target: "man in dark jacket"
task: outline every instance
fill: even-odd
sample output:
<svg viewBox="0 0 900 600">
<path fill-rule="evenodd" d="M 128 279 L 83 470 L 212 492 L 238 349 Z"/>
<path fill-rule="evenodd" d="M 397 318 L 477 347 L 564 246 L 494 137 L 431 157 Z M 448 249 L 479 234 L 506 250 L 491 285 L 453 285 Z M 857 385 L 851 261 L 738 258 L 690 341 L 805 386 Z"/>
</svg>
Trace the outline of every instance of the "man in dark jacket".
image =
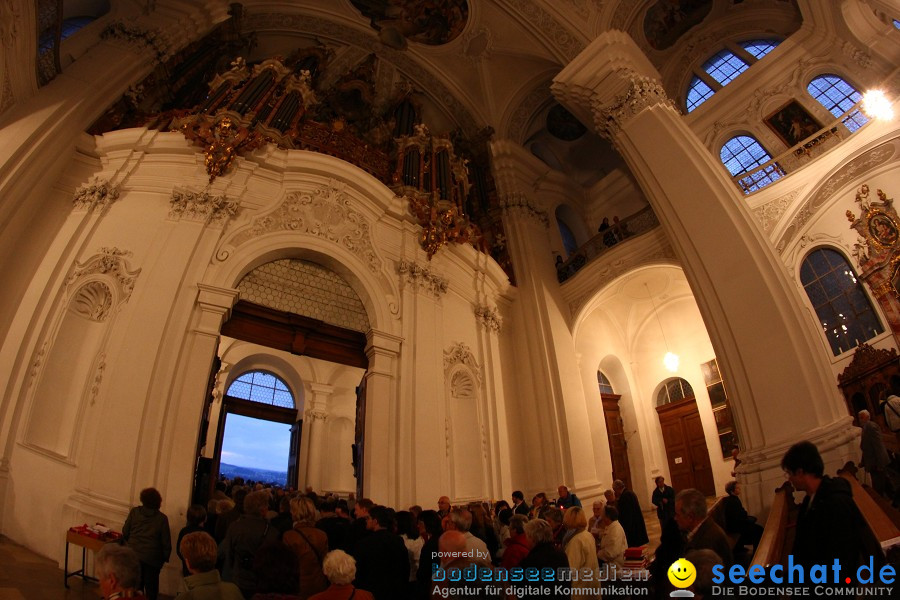
<svg viewBox="0 0 900 600">
<path fill-rule="evenodd" d="M 247 598 L 253 597 L 257 587 L 257 576 L 253 566 L 256 553 L 264 543 L 279 540 L 278 529 L 270 525 L 266 518 L 268 510 L 268 493 L 264 491 L 255 491 L 246 495 L 243 514 L 228 529 L 223 540 L 219 546 L 219 558 L 224 561 L 222 579 L 236 584 Z"/>
<path fill-rule="evenodd" d="M 708 518 L 706 498 L 699 490 L 689 488 L 678 493 L 675 502 L 675 513 L 674 518 L 679 528 L 686 537 L 684 551 L 708 549 L 716 553 L 721 559 L 726 568 L 734 562 L 731 546 L 723 530 L 712 519 Z"/>
<path fill-rule="evenodd" d="M 566 554 L 557 548 L 553 542 L 553 529 L 547 521 L 538 518 L 527 522 L 524 527 L 526 535 L 532 546 L 531 552 L 518 564 L 521 568 L 525 569 L 533 567 L 539 569 L 549 568 L 556 572 L 570 566 Z M 513 584 L 513 596 L 522 598 L 527 597 L 540 597 L 549 600 L 566 600 L 570 599 L 569 586 L 555 583 L 537 582 L 523 582 Z M 547 595 L 537 592 L 542 587 L 548 587 L 552 593 Z"/>
<path fill-rule="evenodd" d="M 674 517 L 675 490 L 670 486 L 666 485 L 664 477 L 659 476 L 655 478 L 656 487 L 653 490 L 651 502 L 657 508 L 657 515 L 662 529 L 667 521 Z"/>
<path fill-rule="evenodd" d="M 801 505 L 797 524 L 793 550 L 794 562 L 809 568 L 813 565 L 832 565 L 835 559 L 839 560 L 841 567 L 840 578 L 856 573 L 859 566 L 873 555 L 877 569 L 883 557 L 878 543 L 853 500 L 851 488 L 846 479 L 824 476 L 824 462 L 815 445 L 807 440 L 793 445 L 783 457 L 781 465 L 795 489 L 806 492 L 806 496 Z"/>
<path fill-rule="evenodd" d="M 355 585 L 360 588 L 371 592 L 377 600 L 395 600 L 406 596 L 410 570 L 408 551 L 402 539 L 391 531 L 392 516 L 389 510 L 382 506 L 373 506 L 369 511 L 367 517 L 367 525 L 371 533 L 356 544 L 353 554 L 357 562 L 357 569 Z"/>
<path fill-rule="evenodd" d="M 877 423 L 873 422 L 869 410 L 861 410 L 858 414 L 858 419 L 861 429 L 860 446 L 862 454 L 860 464 L 871 476 L 873 489 L 880 494 L 884 495 L 886 490 L 886 469 L 891 461 L 884 443 L 881 430 Z"/>
<path fill-rule="evenodd" d="M 647 544 L 649 540 L 646 529 L 646 525 L 643 516 L 638 498 L 634 492 L 627 489 L 623 481 L 615 480 L 613 487 L 616 497 L 616 506 L 619 512 L 619 521 L 625 531 L 629 547 L 638 547 Z"/>
<path fill-rule="evenodd" d="M 154 488 L 146 488 L 140 492 L 141 506 L 132 508 L 123 526 L 123 537 L 127 545 L 134 550 L 140 560 L 140 589 L 144 590 L 149 600 L 157 600 L 159 586 L 159 575 L 162 567 L 169 559 L 171 552 L 171 535 L 167 516 L 160 511 L 162 500 L 160 493 Z"/>
<path fill-rule="evenodd" d="M 513 510 L 514 514 L 528 515 L 530 508 L 524 500 L 524 495 L 522 491 L 517 490 L 512 493 L 513 506 Z"/>
</svg>

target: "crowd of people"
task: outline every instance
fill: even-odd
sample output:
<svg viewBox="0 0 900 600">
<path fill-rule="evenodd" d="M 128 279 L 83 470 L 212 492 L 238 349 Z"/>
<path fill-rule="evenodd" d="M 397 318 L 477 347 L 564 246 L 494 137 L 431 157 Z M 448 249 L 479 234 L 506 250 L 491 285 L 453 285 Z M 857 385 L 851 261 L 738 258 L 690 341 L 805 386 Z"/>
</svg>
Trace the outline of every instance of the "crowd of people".
<svg viewBox="0 0 900 600">
<path fill-rule="evenodd" d="M 348 498 L 253 485 L 238 480 L 217 482 L 216 493 L 207 506 L 191 505 L 175 546 L 184 577 L 178 599 L 187 600 L 214 598 L 268 600 L 411 600 L 454 597 L 452 588 L 460 581 L 433 576 L 438 572 L 475 566 L 480 569 L 588 569 L 614 579 L 624 569 L 626 551 L 648 545 L 646 526 L 638 497 L 619 479 L 586 513 L 578 496 L 562 484 L 555 499 L 539 492 L 528 505 L 521 490 L 513 492 L 511 501 L 475 502 L 454 506 L 446 495 L 438 499 L 436 511 L 413 506 L 399 512 L 369 500 Z M 658 597 L 667 597 L 672 590 L 665 571 L 679 558 L 685 557 L 697 567 L 697 582 L 691 587 L 697 598 L 707 596 L 712 566 L 744 562 L 739 553 L 758 545 L 763 528 L 743 509 L 739 482 L 729 482 L 723 502 L 724 529 L 709 515 L 707 497 L 695 488 L 676 491 L 657 476 L 651 498 L 662 532 L 648 584 Z M 799 442 L 786 453 L 781 463 L 786 476 L 797 490 L 806 492 L 797 526 L 793 554 L 798 565 L 828 564 L 836 557 L 847 566 L 857 565 L 879 549 L 852 499 L 847 481 L 825 477 L 822 459 L 813 443 Z M 108 545 L 98 554 L 97 571 L 104 598 L 135 597 L 156 600 L 161 566 L 170 558 L 169 520 L 160 511 L 160 493 L 150 487 L 140 494 L 141 506 L 132 509 L 123 529 L 126 546 Z M 551 587 L 541 598 L 595 597 L 587 590 L 574 590 L 597 583 L 573 581 L 570 588 Z M 484 589 L 482 596 L 498 597 Z M 480 596 L 469 588 L 467 596 Z"/>
</svg>

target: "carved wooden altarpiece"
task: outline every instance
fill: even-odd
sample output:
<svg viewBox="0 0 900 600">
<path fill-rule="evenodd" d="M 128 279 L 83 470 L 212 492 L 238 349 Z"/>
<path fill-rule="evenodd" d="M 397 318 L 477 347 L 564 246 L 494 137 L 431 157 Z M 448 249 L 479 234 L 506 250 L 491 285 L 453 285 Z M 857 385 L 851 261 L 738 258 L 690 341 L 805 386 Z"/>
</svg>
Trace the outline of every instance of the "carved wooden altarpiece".
<svg viewBox="0 0 900 600">
<path fill-rule="evenodd" d="M 855 351 L 853 360 L 838 377 L 838 385 L 844 396 L 849 413 L 855 417 L 859 411 L 865 409 L 869 411 L 873 419 L 882 428 L 885 445 L 895 452 L 900 451 L 896 435 L 892 435 L 886 426 L 879 405 L 883 396 L 891 393 L 900 394 L 900 359 L 896 349 L 877 349 L 862 342 Z"/>
<path fill-rule="evenodd" d="M 858 218 L 848 209 L 846 215 L 857 235 L 857 240 L 854 244 L 853 254 L 857 261 L 859 270 L 859 278 L 869 287 L 880 306 L 896 339 L 900 342 L 900 219 L 893 205 L 893 201 L 879 188 L 876 193 L 878 200 L 870 198 L 869 185 L 862 185 L 857 192 L 855 199 L 861 213 Z"/>
</svg>

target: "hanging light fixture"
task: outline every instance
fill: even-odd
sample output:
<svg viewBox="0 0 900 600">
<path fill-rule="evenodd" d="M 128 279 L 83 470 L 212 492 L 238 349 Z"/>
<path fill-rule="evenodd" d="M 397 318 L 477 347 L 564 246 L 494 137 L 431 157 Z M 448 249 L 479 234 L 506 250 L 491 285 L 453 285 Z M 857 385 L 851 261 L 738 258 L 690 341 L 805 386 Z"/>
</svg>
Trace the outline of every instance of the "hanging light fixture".
<svg viewBox="0 0 900 600">
<path fill-rule="evenodd" d="M 649 287 L 645 281 L 644 285 L 653 308 L 666 348 L 666 353 L 663 359 L 663 363 L 667 370 L 674 373 L 678 368 L 680 360 L 678 356 L 670 351 L 668 345 L 666 337 L 652 296 L 649 291 Z"/>
<path fill-rule="evenodd" d="M 870 90 L 863 95 L 862 102 L 862 109 L 865 114 L 873 118 L 884 120 L 892 120 L 894 115 L 891 101 L 887 97 L 882 90 Z"/>
</svg>

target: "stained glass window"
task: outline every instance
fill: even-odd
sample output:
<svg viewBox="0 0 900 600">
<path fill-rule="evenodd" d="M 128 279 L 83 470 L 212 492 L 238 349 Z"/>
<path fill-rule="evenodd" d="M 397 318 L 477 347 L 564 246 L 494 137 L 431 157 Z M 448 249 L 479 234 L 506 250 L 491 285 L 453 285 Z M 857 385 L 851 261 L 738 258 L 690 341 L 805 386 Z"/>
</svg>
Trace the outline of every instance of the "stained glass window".
<svg viewBox="0 0 900 600">
<path fill-rule="evenodd" d="M 226 393 L 228 396 L 280 407 L 295 408 L 294 398 L 286 384 L 279 378 L 273 374 L 262 371 L 251 371 L 243 374 L 231 383 Z"/>
<path fill-rule="evenodd" d="M 861 93 L 842 78 L 833 74 L 827 74 L 815 78 L 808 85 L 808 91 L 818 102 L 832 113 L 835 117 L 839 117 L 852 108 L 862 97 Z M 859 110 L 855 110 L 847 116 L 843 123 L 852 133 L 869 121 Z"/>
<path fill-rule="evenodd" d="M 860 343 L 868 340 L 883 332 L 883 328 L 853 269 L 841 253 L 831 249 L 821 248 L 810 253 L 802 263 L 800 274 L 802 283 L 835 356 L 854 348 Z"/>
<path fill-rule="evenodd" d="M 751 136 L 736 136 L 725 143 L 720 152 L 720 157 L 728 172 L 733 176 L 745 173 L 770 161 L 771 157 L 765 149 Z M 755 191 L 771 183 L 781 177 L 781 171 L 777 164 L 772 164 L 768 168 L 753 173 L 739 182 L 745 194 Z"/>
<path fill-rule="evenodd" d="M 598 370 L 597 375 L 599 389 L 602 394 L 613 394 L 615 393 L 612 386 L 610 381 L 602 372 Z"/>
</svg>

